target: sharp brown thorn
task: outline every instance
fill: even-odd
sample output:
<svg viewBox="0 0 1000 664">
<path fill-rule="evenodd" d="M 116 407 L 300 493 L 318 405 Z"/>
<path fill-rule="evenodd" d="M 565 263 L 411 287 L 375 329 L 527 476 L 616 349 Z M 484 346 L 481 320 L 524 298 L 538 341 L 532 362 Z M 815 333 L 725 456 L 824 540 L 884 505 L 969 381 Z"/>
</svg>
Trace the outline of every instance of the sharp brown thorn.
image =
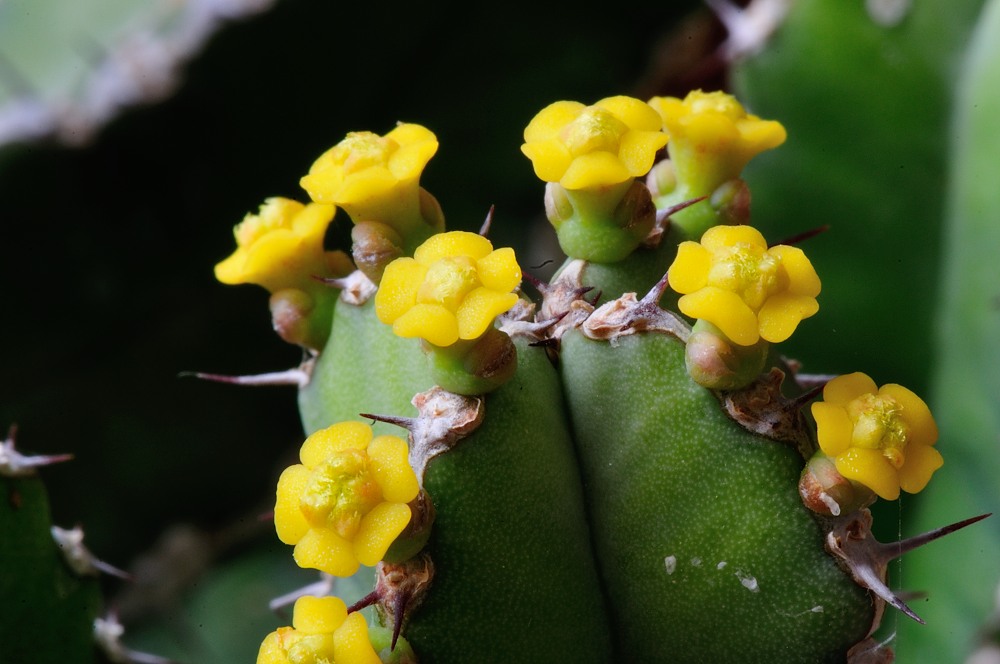
<svg viewBox="0 0 1000 664">
<path fill-rule="evenodd" d="M 879 554 L 885 563 L 917 548 L 986 518 L 993 513 L 987 513 L 944 526 L 932 530 L 897 542 L 887 543 L 880 543 Z"/>
<path fill-rule="evenodd" d="M 495 205 L 491 205 L 484 221 L 479 231 L 479 235 L 485 237 L 487 236 L 491 228 L 494 216 L 495 209 Z"/>
<path fill-rule="evenodd" d="M 549 284 L 545 283 L 530 273 L 522 270 L 522 278 L 538 291 L 544 295 L 549 288 Z"/>
<path fill-rule="evenodd" d="M 359 611 L 372 605 L 381 599 L 380 594 L 377 590 L 373 590 L 348 607 L 347 608 L 348 613 Z"/>
<path fill-rule="evenodd" d="M 214 382 L 252 386 L 268 386 L 291 385 L 302 387 L 308 382 L 308 375 L 300 369 L 290 369 L 290 370 L 252 375 L 227 375 L 188 371 L 180 372 L 177 377 L 193 377 Z"/>
<path fill-rule="evenodd" d="M 800 410 L 809 402 L 821 394 L 825 386 L 825 382 L 823 383 L 812 387 L 803 393 L 790 400 L 789 409 Z"/>
<path fill-rule="evenodd" d="M 645 303 L 657 304 L 664 294 L 668 287 L 668 274 L 666 271 L 655 285 L 644 295 L 641 301 Z"/>
<path fill-rule="evenodd" d="M 782 241 L 769 244 L 769 248 L 779 245 L 793 246 L 829 230 L 829 224 L 825 224 L 792 236 Z"/>
<path fill-rule="evenodd" d="M 334 287 L 342 290 L 347 287 L 348 283 L 343 277 L 324 277 L 317 275 L 310 275 L 313 280 L 328 286 Z"/>
<path fill-rule="evenodd" d="M 396 425 L 402 428 L 412 431 L 416 422 L 416 418 L 411 418 L 398 416 L 382 415 L 366 413 L 359 413 L 359 416 L 364 418 Z"/>
<path fill-rule="evenodd" d="M 658 223 L 676 213 L 709 197 L 707 195 L 687 200 L 657 211 L 656 218 Z"/>
<path fill-rule="evenodd" d="M 400 596 L 399 601 L 395 603 L 394 610 L 394 617 L 393 634 L 391 642 L 390 651 L 394 651 L 401 632 L 403 619 L 405 614 L 405 610 L 411 596 L 409 592 L 403 591 Z"/>
</svg>

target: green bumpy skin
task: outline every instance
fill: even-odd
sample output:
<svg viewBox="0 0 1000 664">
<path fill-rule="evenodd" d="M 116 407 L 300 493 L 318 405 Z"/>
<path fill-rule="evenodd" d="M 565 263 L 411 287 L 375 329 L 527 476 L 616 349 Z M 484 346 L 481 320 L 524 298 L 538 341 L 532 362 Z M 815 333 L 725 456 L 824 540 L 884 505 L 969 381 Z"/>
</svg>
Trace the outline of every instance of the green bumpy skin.
<svg viewBox="0 0 1000 664">
<path fill-rule="evenodd" d="M 588 339 L 574 329 L 562 339 L 561 366 L 582 465 L 600 566 L 612 605 L 622 661 L 735 662 L 843 662 L 848 649 L 866 637 L 874 619 L 873 601 L 824 550 L 821 526 L 803 504 L 796 488 L 803 460 L 794 447 L 748 432 L 724 413 L 715 394 L 691 381 L 684 366 L 684 343 L 667 334 L 648 332 L 620 338 L 616 344 Z"/>
<path fill-rule="evenodd" d="M 412 413 L 410 401 L 414 394 L 434 386 L 426 361 L 416 339 L 403 339 L 393 334 L 391 327 L 382 324 L 376 317 L 373 298 L 359 304 L 353 304 L 342 299 L 337 302 L 333 319 L 333 330 L 328 345 L 315 359 L 308 384 L 299 390 L 299 409 L 304 429 L 307 434 L 345 420 L 365 420 L 361 413 L 402 415 Z M 375 422 L 375 435 L 398 433 L 398 429 L 384 423 Z"/>
<path fill-rule="evenodd" d="M 436 573 L 425 598 L 405 624 L 404 633 L 423 664 L 438 662 L 468 662 L 566 661 L 602 663 L 612 661 L 609 630 L 601 588 L 592 554 L 579 475 L 556 372 L 543 348 L 529 346 L 529 338 L 514 334 L 519 366 L 511 381 L 485 397 L 483 423 L 449 450 L 428 461 L 423 484 L 435 505 L 436 517 L 425 552 L 431 557 Z"/>
</svg>

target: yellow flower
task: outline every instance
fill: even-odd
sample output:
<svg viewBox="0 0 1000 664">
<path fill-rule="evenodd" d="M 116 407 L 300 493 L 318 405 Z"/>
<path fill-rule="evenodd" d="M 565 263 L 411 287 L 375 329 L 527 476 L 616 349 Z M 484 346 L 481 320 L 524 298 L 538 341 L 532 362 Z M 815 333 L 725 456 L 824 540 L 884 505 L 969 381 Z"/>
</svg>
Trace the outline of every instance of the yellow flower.
<svg viewBox="0 0 1000 664">
<path fill-rule="evenodd" d="M 938 437 L 937 425 L 925 402 L 908 389 L 896 384 L 887 384 L 879 388 L 869 376 L 858 372 L 838 377 L 827 383 L 823 392 L 824 401 L 812 404 L 812 412 L 817 424 L 818 441 L 823 452 L 834 459 L 838 472 L 843 476 L 866 486 L 884 499 L 895 500 L 901 490 L 916 494 L 925 487 L 933 473 L 944 464 L 940 453 L 933 447 Z"/>
<path fill-rule="evenodd" d="M 323 242 L 326 230 L 335 213 L 335 206 L 314 203 L 307 205 L 286 198 L 274 197 L 266 200 L 256 215 L 250 213 L 233 230 L 238 247 L 233 254 L 215 266 L 215 276 L 221 282 L 227 284 L 253 283 L 263 286 L 272 293 L 290 287 L 301 287 L 312 282 L 312 276 L 325 276 L 338 269 L 334 252 L 324 252 Z"/>
<path fill-rule="evenodd" d="M 301 462 L 286 469 L 279 478 L 274 518 L 278 537 L 283 543 L 295 545 L 294 558 L 300 567 L 318 569 L 335 576 L 350 576 L 363 564 L 371 567 L 381 560 L 389 547 L 410 521 L 411 513 L 408 503 L 418 495 L 419 487 L 415 474 L 409 464 L 407 443 L 400 438 L 386 435 L 375 437 L 366 423 L 348 421 L 318 431 L 307 438 L 300 451 Z"/>
<path fill-rule="evenodd" d="M 745 346 L 753 345 L 761 338 L 774 343 L 787 340 L 801 320 L 818 312 L 816 297 L 820 293 L 821 284 L 810 261 L 800 249 L 782 245 L 769 248 L 760 232 L 748 225 L 728 226 L 714 226 L 704 233 L 700 243 L 690 241 L 680 242 L 676 258 L 668 271 L 668 282 L 675 291 L 683 294 L 678 303 L 680 310 L 689 317 L 705 320 L 716 326 L 734 343 Z"/>
<path fill-rule="evenodd" d="M 346 606 L 340 598 L 303 596 L 296 601 L 293 613 L 292 627 L 282 627 L 268 635 L 261 644 L 256 664 L 318 664 L 322 662 L 329 664 L 382 664 L 369 640 L 367 624 L 362 614 L 355 612 L 348 615 Z"/>
<path fill-rule="evenodd" d="M 520 285 L 521 273 L 512 248 L 494 249 L 489 240 L 477 234 L 463 231 L 453 231 L 434 235 L 417 248 L 412 258 L 406 257 L 393 261 L 386 269 L 375 297 L 376 314 L 382 322 L 393 325 L 394 332 L 401 337 L 419 337 L 439 347 L 450 346 L 460 339 L 471 340 L 479 338 L 493 322 L 496 316 L 509 310 L 519 299 L 513 291 Z"/>
<path fill-rule="evenodd" d="M 675 166 L 678 179 L 694 196 L 709 194 L 724 182 L 738 177 L 747 163 L 758 153 L 781 145 L 786 140 L 786 131 L 780 123 L 761 119 L 746 112 L 742 105 L 732 96 L 723 92 L 705 92 L 695 89 L 682 100 L 674 97 L 654 97 L 648 102 L 662 117 L 663 128 L 669 137 L 668 151 Z"/>
<path fill-rule="evenodd" d="M 585 189 L 619 184 L 646 174 L 652 166 L 656 152 L 666 144 L 667 138 L 661 130 L 661 122 L 655 111 L 643 101 L 625 96 L 615 96 L 603 99 L 590 106 L 571 101 L 558 101 L 546 107 L 533 118 L 525 130 L 522 151 L 532 162 L 536 175 L 545 182 L 557 182 L 567 190 Z"/>
<path fill-rule="evenodd" d="M 371 132 L 351 132 L 339 143 L 324 153 L 313 163 L 308 174 L 301 179 L 300 184 L 316 202 L 335 204 L 346 209 L 357 222 L 363 220 L 352 212 L 353 208 L 363 210 L 370 204 L 405 191 L 416 197 L 418 181 L 425 166 L 437 151 L 438 143 L 434 133 L 417 124 L 400 123 L 383 137 Z"/>
</svg>

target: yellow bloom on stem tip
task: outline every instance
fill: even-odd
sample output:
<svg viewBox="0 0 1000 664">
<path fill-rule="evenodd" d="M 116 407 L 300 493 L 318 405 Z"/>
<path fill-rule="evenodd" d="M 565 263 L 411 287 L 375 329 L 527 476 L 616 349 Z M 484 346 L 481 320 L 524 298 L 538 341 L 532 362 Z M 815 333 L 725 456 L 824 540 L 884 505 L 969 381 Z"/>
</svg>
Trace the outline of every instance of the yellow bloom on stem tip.
<svg viewBox="0 0 1000 664">
<path fill-rule="evenodd" d="M 690 184 L 697 188 L 706 187 L 697 194 L 708 194 L 724 182 L 738 177 L 746 164 L 758 153 L 780 146 L 788 136 L 783 126 L 775 121 L 764 120 L 746 112 L 743 106 L 731 95 L 720 91 L 708 92 L 694 89 L 683 99 L 672 97 L 654 97 L 648 102 L 661 116 L 664 130 L 669 136 L 669 152 L 679 178 L 693 180 Z"/>
<path fill-rule="evenodd" d="M 395 333 L 402 337 L 419 337 L 439 347 L 450 346 L 460 339 L 471 340 L 479 338 L 493 322 L 495 317 L 511 309 L 519 299 L 514 291 L 520 284 L 522 275 L 513 250 L 509 248 L 494 249 L 489 240 L 477 234 L 463 231 L 452 231 L 434 235 L 416 249 L 413 256 L 396 259 L 386 269 L 375 297 L 376 314 L 383 323 L 391 324 Z"/>
<path fill-rule="evenodd" d="M 296 600 L 291 627 L 282 627 L 271 633 L 262 642 L 257 659 L 257 664 L 292 664 L 325 662 L 329 664 L 381 664 L 381 660 L 370 643 L 367 624 L 362 614 L 356 612 L 348 614 L 345 603 L 338 597 L 320 597 L 304 596 Z"/>
<path fill-rule="evenodd" d="M 910 390 L 897 384 L 887 384 L 879 388 L 869 376 L 858 372 L 836 377 L 824 386 L 823 401 L 812 404 L 812 413 L 816 421 L 819 444 L 823 452 L 834 459 L 837 470 L 843 476 L 866 486 L 886 500 L 897 499 L 901 490 L 916 494 L 925 487 L 933 473 L 944 464 L 940 453 L 933 447 L 938 437 L 938 430 L 933 417 L 924 401 Z"/>
<path fill-rule="evenodd" d="M 678 303 L 681 312 L 693 318 L 705 320 L 716 326 L 735 344 L 746 346 L 754 345 L 762 338 L 770 342 L 782 342 L 790 336 L 801 320 L 818 312 L 817 296 L 822 285 L 811 263 L 799 248 L 782 245 L 769 248 L 759 231 L 747 225 L 727 226 L 714 226 L 704 233 L 700 242 L 686 241 L 678 244 L 678 253 L 668 272 L 669 285 L 676 291 L 683 294 Z"/>
<path fill-rule="evenodd" d="M 603 99 L 590 106 L 575 101 L 559 101 L 549 105 L 534 117 L 524 131 L 524 141 L 521 150 L 532 162 L 536 175 L 545 182 L 557 182 L 568 191 L 619 184 L 635 177 L 644 176 L 652 166 L 656 152 L 666 144 L 668 138 L 662 133 L 660 117 L 646 102 L 626 96 L 615 96 Z"/>
<path fill-rule="evenodd" d="M 350 421 L 340 423 L 314 433 L 307 438 L 300 451 L 301 462 L 286 469 L 279 477 L 274 517 L 277 535 L 283 543 L 295 545 L 294 558 L 300 567 L 317 569 L 335 576 L 350 576 L 363 564 L 371 567 L 380 561 L 389 547 L 411 520 L 411 512 L 408 503 L 418 495 L 419 487 L 415 474 L 408 462 L 407 442 L 397 437 L 384 435 L 373 438 L 371 427 L 364 423 Z"/>
<path fill-rule="evenodd" d="M 293 286 L 301 287 L 312 280 L 312 276 L 324 276 L 333 269 L 332 252 L 325 252 L 323 244 L 325 232 L 335 213 L 335 206 L 314 203 L 306 205 L 286 198 L 274 197 L 266 200 L 260 207 L 258 214 L 249 214 L 233 229 L 238 248 L 230 256 L 215 266 L 215 276 L 221 282 L 227 284 L 253 283 L 263 286 L 272 293 Z"/>
<path fill-rule="evenodd" d="M 338 205 L 350 211 L 352 207 L 360 206 L 402 189 L 409 190 L 416 197 L 419 179 L 425 166 L 437 151 L 438 142 L 434 134 L 423 126 L 410 123 L 400 123 L 383 137 L 371 132 L 350 132 L 343 140 L 320 156 L 312 165 L 308 174 L 301 179 L 300 183 L 314 201 Z"/>
</svg>

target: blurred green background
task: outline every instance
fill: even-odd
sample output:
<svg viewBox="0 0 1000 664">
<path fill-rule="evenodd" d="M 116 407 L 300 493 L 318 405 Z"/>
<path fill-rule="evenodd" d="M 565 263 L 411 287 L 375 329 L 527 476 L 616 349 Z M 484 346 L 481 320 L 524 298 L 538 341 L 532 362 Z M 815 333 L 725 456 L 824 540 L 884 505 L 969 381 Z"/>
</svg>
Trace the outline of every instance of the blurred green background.
<svg viewBox="0 0 1000 664">
<path fill-rule="evenodd" d="M 692 0 L 586 10 L 572 4 L 462 5 L 337 3 L 314 0 L 169 2 L 0 0 L 0 141 L 56 117 L 72 119 L 61 134 L 9 141 L 0 147 L 0 289 L 5 314 L 0 330 L 0 428 L 17 423 L 19 448 L 28 453 L 74 453 L 74 462 L 43 470 L 57 525 L 84 524 L 89 547 L 110 563 L 137 571 L 137 584 L 106 580 L 107 591 L 141 646 L 190 662 L 247 661 L 277 619 L 266 610 L 266 598 L 314 578 L 298 572 L 260 514 L 270 509 L 276 476 L 294 455 L 302 436 L 292 387 L 240 388 L 178 377 L 184 371 L 249 374 L 292 368 L 301 356 L 271 333 L 266 292 L 254 286 L 226 287 L 213 280 L 212 266 L 233 250 L 232 227 L 269 196 L 305 197 L 297 182 L 315 158 L 351 130 L 387 131 L 398 121 L 422 123 L 437 134 L 441 146 L 422 182 L 440 200 L 450 227 L 477 230 L 490 206 L 496 206 L 492 238 L 520 249 L 527 268 L 541 275 L 562 257 L 542 217 L 542 186 L 519 150 L 523 128 L 540 108 L 562 98 L 590 103 L 608 95 L 682 95 L 692 88 L 730 88 L 755 112 L 787 124 L 789 141 L 750 165 L 756 224 L 774 241 L 826 224 L 830 230 L 807 245 L 823 281 L 820 312 L 788 343 L 787 352 L 817 374 L 866 370 L 880 383 L 897 382 L 933 395 L 954 97 L 983 0 L 890 2 L 851 0 L 801 0 L 765 50 L 727 71 L 713 52 L 728 32 L 703 3 Z M 133 104 L 90 133 L 86 122 L 127 80 L 108 63 L 126 68 L 155 103 Z M 916 498 L 882 507 L 882 531 L 907 535 Z M 253 4 L 258 9 L 210 34 L 205 16 Z M 991 600 L 976 597 L 955 640 L 964 646 Z M 189 50 L 172 79 L 163 75 L 169 51 L 148 46 L 158 43 Z M 966 503 L 940 510 L 932 526 L 972 515 Z M 996 503 L 995 477 L 979 494 L 987 507 Z M 942 430 L 942 453 L 949 459 L 947 444 L 962 432 Z M 905 9 L 896 19 L 874 11 L 894 5 Z M 962 482 L 947 464 L 939 482 Z M 989 597 L 996 578 L 979 583 Z"/>
</svg>

